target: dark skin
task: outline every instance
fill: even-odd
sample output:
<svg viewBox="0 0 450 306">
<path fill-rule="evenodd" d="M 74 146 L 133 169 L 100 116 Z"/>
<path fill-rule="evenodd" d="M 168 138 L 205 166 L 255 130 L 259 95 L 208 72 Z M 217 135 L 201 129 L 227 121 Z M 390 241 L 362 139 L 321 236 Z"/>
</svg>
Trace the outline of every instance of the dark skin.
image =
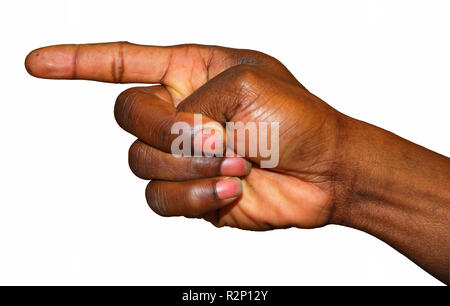
<svg viewBox="0 0 450 306">
<path fill-rule="evenodd" d="M 25 64 L 29 73 L 37 77 L 53 79 L 81 79 L 120 83 L 149 83 L 161 85 L 128 89 L 117 98 L 115 109 L 116 119 L 120 126 L 138 138 L 129 151 L 130 168 L 138 177 L 151 180 L 146 190 L 147 201 L 154 211 L 163 216 L 181 216 L 203 218 L 216 226 L 231 226 L 249 230 L 265 230 L 290 227 L 313 228 L 331 224 L 338 224 L 362 230 L 381 239 L 408 257 L 424 269 L 447 284 L 449 279 L 450 159 L 379 128 L 344 115 L 305 89 L 279 61 L 260 52 L 211 46 L 187 45 L 168 47 L 143 46 L 127 43 L 109 43 L 105 44 L 51 46 L 35 50 L 28 55 Z M 183 121 L 193 125 L 194 113 L 203 114 L 203 123 L 220 128 L 227 122 L 279 122 L 279 163 L 275 169 L 260 169 L 261 156 L 223 157 L 186 157 L 176 158 L 170 154 L 172 139 L 170 128 L 173 123 Z"/>
</svg>

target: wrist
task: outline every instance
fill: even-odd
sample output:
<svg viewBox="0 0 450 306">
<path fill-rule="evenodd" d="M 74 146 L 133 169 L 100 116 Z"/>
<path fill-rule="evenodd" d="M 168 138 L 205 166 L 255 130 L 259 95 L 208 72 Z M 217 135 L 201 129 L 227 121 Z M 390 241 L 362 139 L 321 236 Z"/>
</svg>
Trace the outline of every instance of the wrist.
<svg viewBox="0 0 450 306">
<path fill-rule="evenodd" d="M 340 130 L 338 144 L 336 150 L 336 154 L 335 169 L 333 185 L 333 203 L 334 205 L 330 223 L 353 227 L 357 227 L 355 216 L 358 209 L 373 197 L 381 192 L 376 183 L 383 180 L 382 176 L 385 172 L 381 166 L 381 155 L 386 144 L 387 132 L 367 123 L 343 115 L 340 119 Z"/>
<path fill-rule="evenodd" d="M 384 241 L 407 256 L 426 270 L 440 279 L 448 282 L 449 258 L 449 248 L 448 217 L 450 212 L 450 162 L 448 158 L 417 145 L 389 132 L 374 126 L 345 116 L 342 122 L 341 139 L 339 143 L 336 165 L 333 211 L 330 222 L 362 230 Z"/>
<path fill-rule="evenodd" d="M 341 121 L 341 137 L 337 151 L 334 196 L 334 212 L 332 216 L 332 223 L 354 227 L 367 226 L 367 220 L 359 220 L 357 214 L 372 214 L 368 209 L 376 210 L 377 206 L 383 205 L 392 209 L 407 211 L 411 210 L 414 205 L 411 201 L 432 200 L 437 203 L 447 201 L 450 196 L 449 175 L 450 171 L 449 159 L 445 157 L 404 139 L 392 133 L 367 123 L 345 116 Z"/>
</svg>

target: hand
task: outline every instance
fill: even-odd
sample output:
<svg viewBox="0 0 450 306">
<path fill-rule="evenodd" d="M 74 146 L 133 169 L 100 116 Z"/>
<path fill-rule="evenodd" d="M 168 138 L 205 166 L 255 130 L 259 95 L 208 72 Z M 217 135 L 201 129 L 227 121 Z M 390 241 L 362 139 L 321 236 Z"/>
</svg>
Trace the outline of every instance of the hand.
<svg viewBox="0 0 450 306">
<path fill-rule="evenodd" d="M 30 53 L 26 60 L 26 67 L 30 74 L 43 78 L 85 79 L 109 82 L 136 83 L 158 83 L 163 85 L 128 89 L 120 95 L 115 105 L 115 116 L 120 126 L 139 138 L 130 148 L 130 167 L 138 177 L 152 180 L 146 190 L 147 199 L 152 209 L 164 216 L 202 217 L 218 226 L 231 226 L 253 230 L 293 227 L 311 228 L 335 223 L 363 230 L 385 241 L 444 282 L 448 282 L 449 245 L 448 218 L 450 211 L 450 163 L 448 158 L 421 147 L 384 130 L 341 114 L 305 89 L 279 61 L 260 52 L 211 46 L 185 45 L 170 47 L 143 46 L 124 43 L 87 45 L 62 45 L 38 49 Z M 195 133 L 194 118 L 195 113 L 203 114 L 203 125 L 212 128 L 219 134 L 225 134 L 223 126 L 226 122 L 259 123 L 279 123 L 279 162 L 275 168 L 265 169 L 259 167 L 264 161 L 262 152 L 252 155 L 248 149 L 240 152 L 241 157 L 176 157 L 170 154 L 172 141 L 171 127 L 177 122 L 187 122 Z M 236 139 L 236 134 L 226 134 L 225 140 L 228 145 Z M 199 135 L 201 141 L 207 142 L 215 133 Z M 199 134 L 191 136 L 197 140 Z"/>
<path fill-rule="evenodd" d="M 160 83 L 165 86 L 131 88 L 120 95 L 115 105 L 115 115 L 119 125 L 139 138 L 130 148 L 130 167 L 140 178 L 151 179 L 147 189 L 147 199 L 152 209 L 164 216 L 182 215 L 190 217 L 204 217 L 217 226 L 225 225 L 254 230 L 262 230 L 292 226 L 305 227 L 323 226 L 329 222 L 333 210 L 336 170 L 336 155 L 340 130 L 339 120 L 345 120 L 342 115 L 306 90 L 279 61 L 269 56 L 255 51 L 193 45 L 186 45 L 171 47 L 147 47 L 124 43 L 115 43 L 102 45 L 60 46 L 35 51 L 27 57 L 27 70 L 37 77 L 58 78 L 77 78 L 116 82 L 133 82 Z M 207 117 L 204 122 L 216 121 L 222 124 L 228 121 L 235 122 L 279 122 L 279 151 L 280 159 L 277 167 L 272 169 L 259 169 L 260 157 L 247 157 L 255 166 L 240 158 L 226 158 L 225 167 L 222 158 L 210 157 L 176 158 L 170 154 L 171 125 L 178 121 L 193 122 L 193 113 L 200 113 Z M 241 180 L 234 178 L 226 180 L 224 176 L 242 176 Z M 217 193 L 217 188 L 221 188 L 223 195 Z"/>
</svg>

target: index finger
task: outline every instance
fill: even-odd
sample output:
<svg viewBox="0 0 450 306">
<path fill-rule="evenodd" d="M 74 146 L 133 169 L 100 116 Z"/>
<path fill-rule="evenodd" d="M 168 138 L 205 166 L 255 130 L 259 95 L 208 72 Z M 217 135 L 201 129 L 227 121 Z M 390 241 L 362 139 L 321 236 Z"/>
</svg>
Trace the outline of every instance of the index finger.
<svg viewBox="0 0 450 306">
<path fill-rule="evenodd" d="M 171 66 L 173 66 L 172 58 L 175 48 L 180 46 L 169 47 L 147 46 L 133 44 L 126 42 L 115 42 L 113 43 L 87 44 L 73 44 L 49 46 L 37 49 L 29 53 L 25 61 L 25 67 L 30 74 L 39 78 L 58 79 L 80 79 L 119 83 L 163 83 Z M 189 61 L 195 65 L 202 64 L 207 61 L 210 54 L 210 48 L 206 46 L 197 46 L 196 58 L 191 57 Z"/>
<path fill-rule="evenodd" d="M 28 54 L 25 61 L 25 67 L 30 74 L 39 78 L 58 79 L 79 79 L 118 83 L 158 83 L 166 85 L 176 104 L 220 73 L 235 65 L 246 64 L 256 65 L 284 80 L 295 84 L 300 85 L 293 75 L 277 60 L 263 53 L 251 50 L 226 48 L 225 47 L 190 44 L 170 46 L 149 46 L 133 44 L 126 42 L 115 42 L 111 43 L 54 45 L 37 49 Z"/>
</svg>

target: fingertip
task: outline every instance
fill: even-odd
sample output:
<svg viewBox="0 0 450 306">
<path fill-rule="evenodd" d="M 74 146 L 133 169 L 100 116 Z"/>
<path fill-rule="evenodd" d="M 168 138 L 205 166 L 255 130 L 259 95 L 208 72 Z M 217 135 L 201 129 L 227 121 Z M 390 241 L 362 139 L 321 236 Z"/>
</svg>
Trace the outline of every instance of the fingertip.
<svg viewBox="0 0 450 306">
<path fill-rule="evenodd" d="M 159 195 L 164 194 L 164 185 L 162 185 L 158 182 L 156 182 L 150 181 L 147 185 L 145 191 L 145 196 L 148 206 L 156 213 L 161 216 L 169 216 L 169 214 L 167 210 L 167 206 L 166 197 L 162 197 Z"/>
<path fill-rule="evenodd" d="M 73 51 L 73 46 L 69 45 L 61 45 L 59 46 L 54 46 L 39 48 L 32 51 L 25 57 L 25 68 L 30 75 L 40 78 L 48 78 L 52 79 L 65 78 L 71 78 L 73 75 L 74 60 Z"/>
<path fill-rule="evenodd" d="M 248 175 L 251 169 L 251 163 L 245 159 L 241 157 L 227 157 L 222 161 L 220 169 L 221 175 L 228 176 L 243 176 Z"/>
<path fill-rule="evenodd" d="M 40 49 L 35 49 L 28 54 L 25 59 L 25 68 L 29 74 L 34 76 L 34 70 L 35 62 L 40 55 L 39 51 L 38 50 Z"/>
</svg>

